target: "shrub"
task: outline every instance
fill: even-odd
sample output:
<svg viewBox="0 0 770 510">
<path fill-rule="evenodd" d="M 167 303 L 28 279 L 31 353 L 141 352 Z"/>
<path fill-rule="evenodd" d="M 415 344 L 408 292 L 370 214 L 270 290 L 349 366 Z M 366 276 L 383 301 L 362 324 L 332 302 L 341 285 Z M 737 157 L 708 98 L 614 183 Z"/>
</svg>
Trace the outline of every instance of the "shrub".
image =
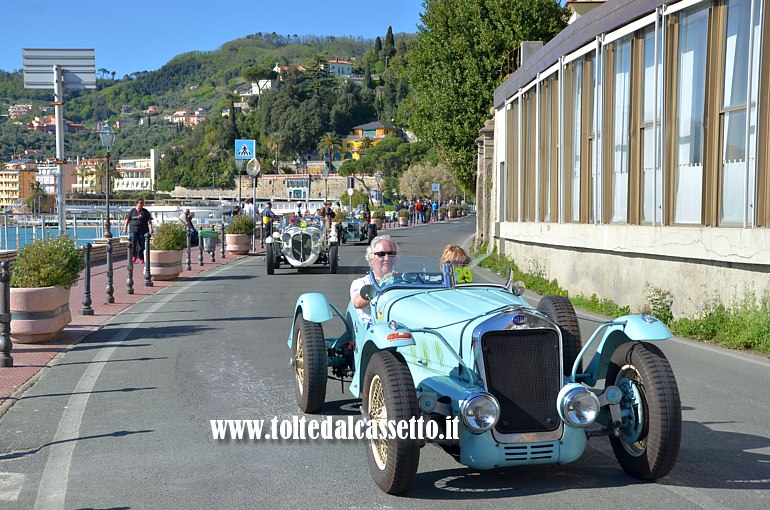
<svg viewBox="0 0 770 510">
<path fill-rule="evenodd" d="M 409 213 L 408 209 L 400 209 L 398 213 L 398 217 L 409 217 Z"/>
<path fill-rule="evenodd" d="M 379 209 L 375 209 L 372 213 L 372 219 L 375 219 L 384 220 L 385 216 L 385 211 L 381 208 L 377 208 Z"/>
<path fill-rule="evenodd" d="M 187 240 L 186 241 L 187 234 L 184 226 L 177 223 L 162 223 L 155 229 L 155 233 L 151 241 L 150 249 L 157 250 L 182 250 L 186 248 Z"/>
<path fill-rule="evenodd" d="M 11 286 L 18 288 L 36 288 L 52 286 L 72 287 L 78 281 L 80 273 L 84 267 L 83 253 L 75 246 L 75 242 L 67 236 L 34 241 L 24 246 L 19 252 L 13 265 Z"/>
<path fill-rule="evenodd" d="M 225 230 L 225 234 L 241 234 L 252 235 L 255 227 L 255 223 L 251 217 L 247 215 L 238 215 L 233 218 L 227 226 Z"/>
<path fill-rule="evenodd" d="M 442 214 L 446 215 L 447 213 L 447 207 L 443 206 L 439 208 L 439 213 Z"/>
</svg>

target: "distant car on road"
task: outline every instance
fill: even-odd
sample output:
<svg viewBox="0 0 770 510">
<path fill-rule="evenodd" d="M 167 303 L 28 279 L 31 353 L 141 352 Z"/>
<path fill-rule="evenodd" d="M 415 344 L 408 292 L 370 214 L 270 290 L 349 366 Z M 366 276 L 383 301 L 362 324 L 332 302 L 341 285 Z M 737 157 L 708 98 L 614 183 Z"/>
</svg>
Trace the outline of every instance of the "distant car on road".
<svg viewBox="0 0 770 510">
<path fill-rule="evenodd" d="M 293 216 L 284 215 L 280 221 L 278 229 L 265 239 L 265 251 L 267 274 L 272 276 L 283 263 L 297 269 L 308 268 L 318 264 L 328 267 L 330 273 L 335 274 L 338 269 L 338 238 L 336 232 L 332 231 L 327 234 L 320 218 L 310 217 L 301 218 Z"/>
</svg>

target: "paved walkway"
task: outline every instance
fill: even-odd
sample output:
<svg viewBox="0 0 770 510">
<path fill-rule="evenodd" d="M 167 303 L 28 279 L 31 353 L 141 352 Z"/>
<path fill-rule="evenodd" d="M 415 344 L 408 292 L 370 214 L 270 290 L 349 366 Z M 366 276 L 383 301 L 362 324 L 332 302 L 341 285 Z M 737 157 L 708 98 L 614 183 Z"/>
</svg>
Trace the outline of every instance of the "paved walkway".
<svg viewBox="0 0 770 510">
<path fill-rule="evenodd" d="M 106 261 L 101 261 L 91 267 L 91 294 L 93 315 L 88 316 L 79 314 L 82 306 L 84 281 L 83 276 L 71 290 L 69 306 L 73 320 L 63 331 L 59 338 L 51 342 L 42 344 L 14 344 L 11 353 L 14 367 L 0 367 L 0 416 L 6 411 L 26 388 L 33 384 L 45 369 L 53 365 L 60 354 L 70 349 L 90 333 L 98 329 L 116 314 L 137 302 L 177 282 L 195 278 L 197 274 L 222 264 L 232 262 L 243 256 L 228 254 L 222 260 L 218 245 L 215 262 L 212 263 L 210 254 L 204 252 L 204 265 L 200 267 L 197 247 L 192 252 L 192 263 L 190 272 L 186 270 L 185 257 L 183 257 L 183 271 L 178 279 L 170 281 L 153 281 L 153 287 L 146 286 L 143 275 L 144 265 L 134 265 L 133 278 L 133 295 L 126 294 L 127 268 L 127 261 L 124 256 L 114 262 L 113 275 L 114 303 L 107 304 L 106 280 Z M 258 248 L 255 254 L 261 254 L 264 250 Z"/>
</svg>

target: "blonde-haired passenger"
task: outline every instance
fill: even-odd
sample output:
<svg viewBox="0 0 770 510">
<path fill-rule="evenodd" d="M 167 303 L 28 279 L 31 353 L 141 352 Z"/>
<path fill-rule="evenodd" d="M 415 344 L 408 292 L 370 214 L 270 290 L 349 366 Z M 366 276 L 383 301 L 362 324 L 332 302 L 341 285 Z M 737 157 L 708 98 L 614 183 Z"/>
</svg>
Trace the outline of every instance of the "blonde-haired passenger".
<svg viewBox="0 0 770 510">
<path fill-rule="evenodd" d="M 448 262 L 452 263 L 455 266 L 465 266 L 471 263 L 471 257 L 465 252 L 465 250 L 458 245 L 454 244 L 448 244 L 444 250 L 441 259 L 441 266 Z"/>
</svg>

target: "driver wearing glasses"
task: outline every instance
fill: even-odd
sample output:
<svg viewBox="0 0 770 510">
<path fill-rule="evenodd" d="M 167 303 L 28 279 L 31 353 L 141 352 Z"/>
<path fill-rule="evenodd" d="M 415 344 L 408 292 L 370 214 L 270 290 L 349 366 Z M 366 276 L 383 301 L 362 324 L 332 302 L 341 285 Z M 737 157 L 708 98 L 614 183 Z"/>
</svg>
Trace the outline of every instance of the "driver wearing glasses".
<svg viewBox="0 0 770 510">
<path fill-rule="evenodd" d="M 389 235 L 379 235 L 372 240 L 366 251 L 366 259 L 376 280 L 379 282 L 386 276 L 393 272 L 398 253 L 398 247 L 395 241 Z M 364 277 L 358 278 L 351 283 L 350 292 L 351 299 L 361 318 L 368 321 L 370 319 L 371 312 L 369 300 L 360 296 L 360 292 L 364 285 L 373 285 L 374 283 L 371 278 L 371 273 L 367 273 Z"/>
</svg>

